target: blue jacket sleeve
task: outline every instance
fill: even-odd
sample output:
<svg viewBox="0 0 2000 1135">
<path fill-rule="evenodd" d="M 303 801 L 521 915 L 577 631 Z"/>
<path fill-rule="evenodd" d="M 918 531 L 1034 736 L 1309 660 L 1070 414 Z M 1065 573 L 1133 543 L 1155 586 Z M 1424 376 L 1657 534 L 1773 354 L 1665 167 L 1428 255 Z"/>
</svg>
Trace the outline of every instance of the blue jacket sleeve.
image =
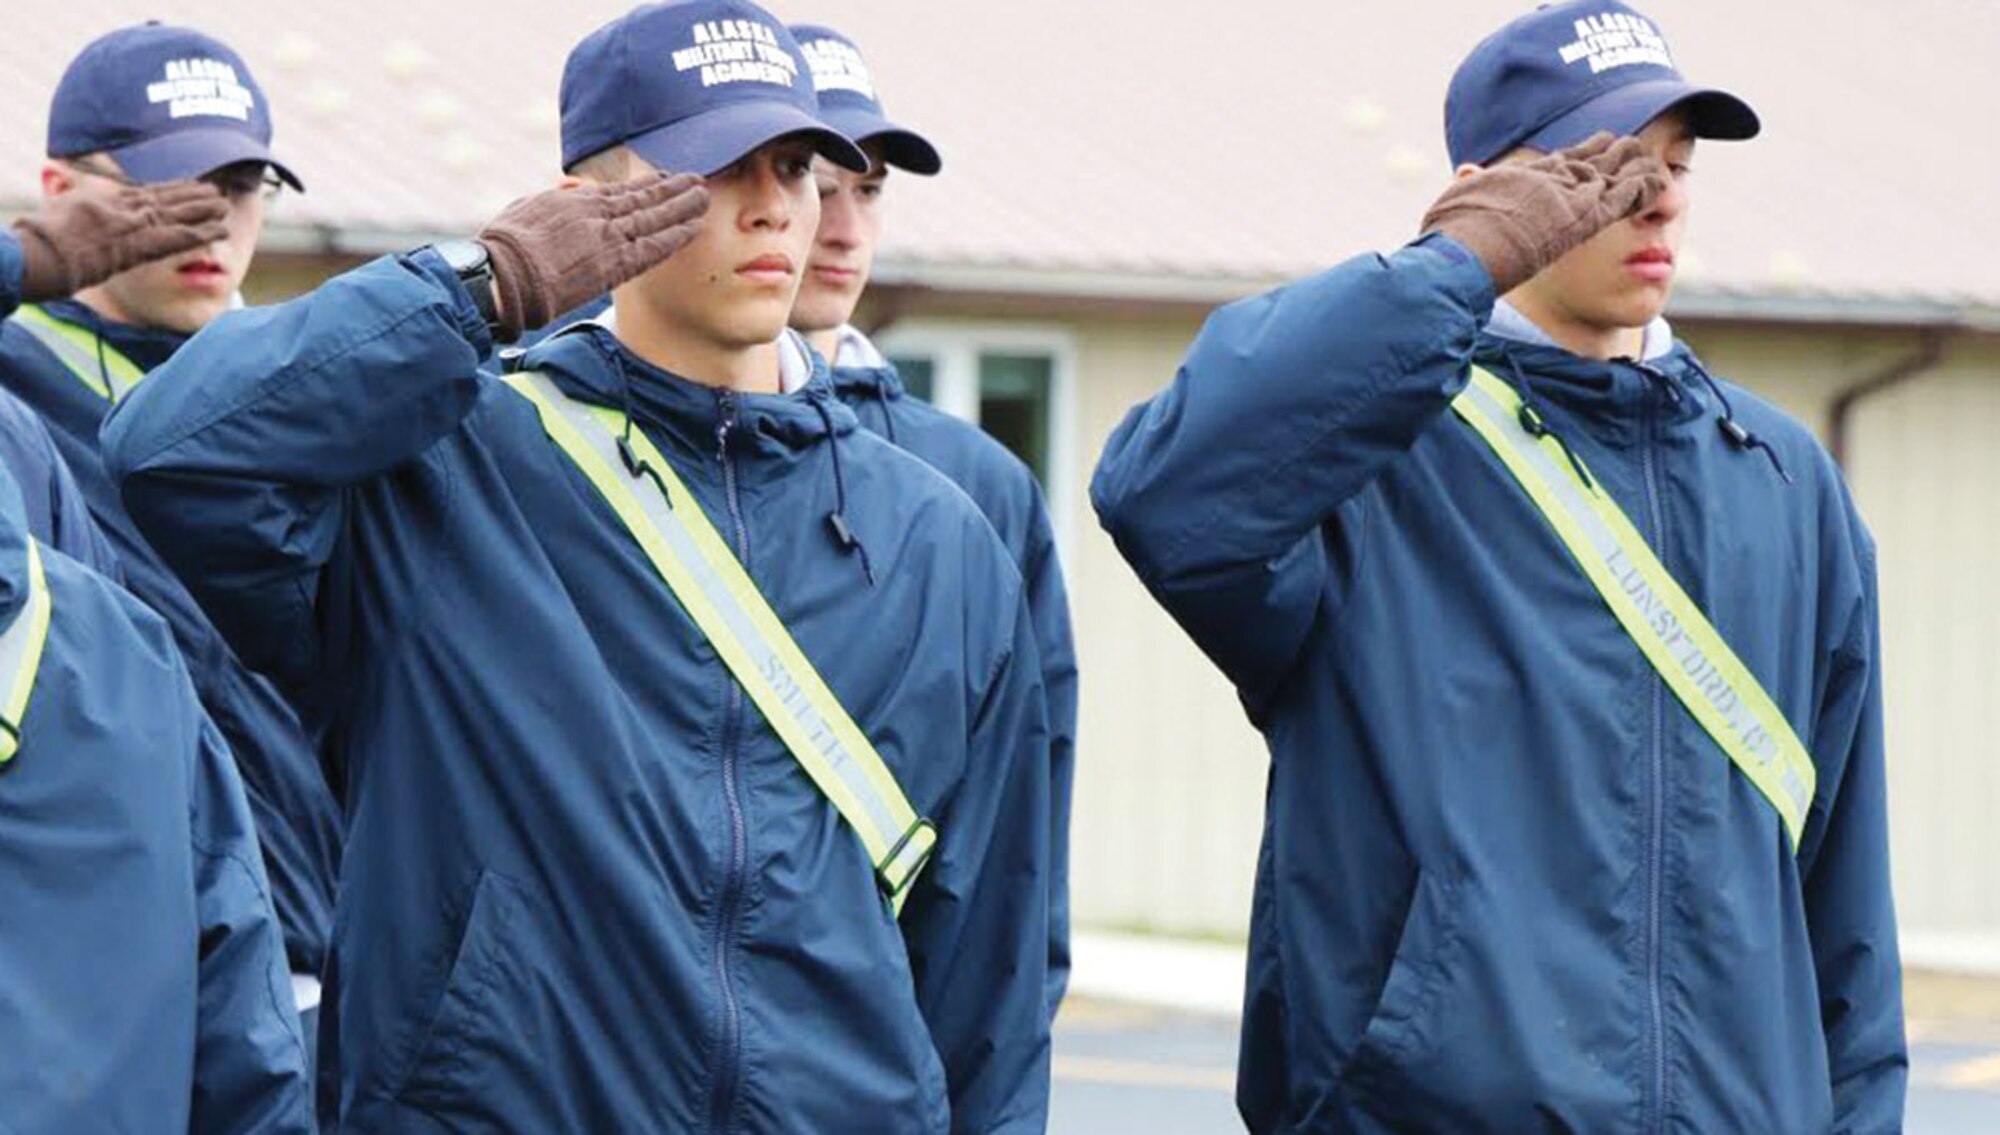
<svg viewBox="0 0 2000 1135">
<path fill-rule="evenodd" d="M 313 1130 L 304 1044 L 292 999 L 286 960 L 247 804 L 234 764 L 215 727 L 202 715 L 190 788 L 190 821 L 200 938 L 196 1046 L 190 1129 L 209 1135 L 288 1133 L 307 1135 Z"/>
<path fill-rule="evenodd" d="M 941 841 L 902 918 L 920 1004 L 946 1072 L 954 1135 L 1041 1135 L 1047 1125 L 1050 1067 L 1050 1023 L 1047 1015 L 1049 762 L 1045 704 L 1027 606 L 1016 600 L 1011 644 L 992 662 L 984 688 L 976 690 L 966 773 L 938 817 Z"/>
<path fill-rule="evenodd" d="M 0 230 L 0 320 L 9 317 L 19 306 L 22 300 L 21 289 L 24 264 L 19 243 L 10 231 Z"/>
<path fill-rule="evenodd" d="M 135 521 L 201 600 L 243 660 L 304 702 L 322 656 L 322 630 L 315 618 L 320 578 L 344 529 L 348 491 L 415 459 L 464 420 L 481 390 L 480 361 L 492 346 L 486 328 L 449 267 L 433 252 L 370 262 L 287 304 L 228 313 L 151 374 L 108 418 L 101 438 L 106 465 Z"/>
<path fill-rule="evenodd" d="M 0 460 L 21 490 L 29 530 L 36 538 L 116 582 L 125 582 L 121 563 L 106 535 L 94 519 L 78 484 L 39 415 L 9 391 L 0 389 Z"/>
<path fill-rule="evenodd" d="M 1447 238 L 1432 237 L 1387 256 L 1365 255 L 1273 292 L 1223 307 L 1208 319 L 1168 389 L 1134 411 L 1111 433 L 1090 490 L 1101 522 L 1152 593 L 1236 685 L 1253 712 L 1290 670 L 1315 615 L 1330 565 L 1320 527 L 1405 451 L 1462 390 L 1475 340 L 1494 304 L 1491 280 L 1475 258 Z"/>
<path fill-rule="evenodd" d="M 1065 994 L 1070 973 L 1069 872 L 1069 829 L 1075 770 L 1075 743 L 1078 702 L 1078 672 L 1065 584 L 1046 509 L 1036 489 L 1030 520 L 1022 572 L 1046 702 L 1050 757 L 1050 811 L 1048 1012 L 1052 1021 Z"/>
<path fill-rule="evenodd" d="M 1812 739 L 1813 758 L 1822 775 L 1817 793 L 1826 810 L 1816 841 L 1809 830 L 1802 862 L 1807 925 L 1817 971 L 1835 1107 L 1834 1131 L 1840 1135 L 1875 1135 L 1902 1131 L 1908 1068 L 1897 932 L 1891 892 L 1877 585 L 1872 545 L 1862 535 L 1862 599 L 1844 643 L 1838 647 Z"/>
</svg>

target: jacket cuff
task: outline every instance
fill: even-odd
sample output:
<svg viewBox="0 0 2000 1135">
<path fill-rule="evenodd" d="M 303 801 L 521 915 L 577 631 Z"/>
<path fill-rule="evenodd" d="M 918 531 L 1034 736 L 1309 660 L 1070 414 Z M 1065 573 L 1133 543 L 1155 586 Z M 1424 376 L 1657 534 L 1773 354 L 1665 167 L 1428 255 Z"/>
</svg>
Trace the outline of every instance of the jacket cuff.
<svg viewBox="0 0 2000 1135">
<path fill-rule="evenodd" d="M 1490 318 L 1497 299 L 1492 278 L 1480 260 L 1465 246 L 1441 232 L 1432 232 L 1421 237 L 1397 252 L 1393 258 L 1420 257 L 1434 265 L 1444 288 L 1456 297 L 1465 308 L 1478 317 L 1481 327 Z"/>
<path fill-rule="evenodd" d="M 427 246 L 404 255 L 401 259 L 409 267 L 421 272 L 436 282 L 449 298 L 455 323 L 466 341 L 474 348 L 483 363 L 491 357 L 495 346 L 492 333 L 454 269 L 432 248 Z"/>
</svg>

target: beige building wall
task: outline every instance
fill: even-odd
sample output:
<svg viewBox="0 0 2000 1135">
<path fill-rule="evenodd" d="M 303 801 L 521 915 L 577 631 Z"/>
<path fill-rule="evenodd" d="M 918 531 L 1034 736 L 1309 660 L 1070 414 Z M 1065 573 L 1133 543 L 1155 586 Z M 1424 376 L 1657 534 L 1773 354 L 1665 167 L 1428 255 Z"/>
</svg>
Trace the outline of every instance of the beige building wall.
<svg viewBox="0 0 2000 1135">
<path fill-rule="evenodd" d="M 2000 962 L 2000 822 L 2000 600 L 1986 583 L 2000 576 L 2000 390 L 2000 339 L 1953 343 L 1940 367 L 1858 406 L 1849 435 L 1853 491 L 1879 542 L 1889 715 L 1893 854 L 1902 923 L 1916 959 L 1937 964 Z M 1266 756 L 1225 683 L 1150 599 L 1096 526 L 1083 493 L 1103 440 L 1127 411 L 1169 381 L 1200 320 L 1105 319 L 1075 324 L 1077 455 L 1085 468 L 1073 479 L 1075 527 L 1069 569 L 1084 680 L 1072 853 L 1075 916 L 1079 924 L 1234 937 L 1243 934 L 1261 819 Z M 1711 324 L 1683 329 L 1713 371 L 1757 391 L 1823 433 L 1836 394 L 1916 352 L 1921 342 L 1914 332 L 1757 328 Z"/>
<path fill-rule="evenodd" d="M 1261 737 L 1247 724 L 1229 685 L 1150 598 L 1095 521 L 1086 499 L 1087 471 L 1075 484 L 1075 536 L 1068 568 L 1082 681 L 1077 775 L 1072 826 L 1073 917 L 1082 925 L 1236 937 L 1243 933 L 1263 811 L 1266 757 Z M 1170 380 L 1199 323 L 1198 319 L 1093 323 L 1077 328 L 1077 450 L 1085 465 L 1093 466 L 1106 438 L 1131 407 Z"/>
</svg>

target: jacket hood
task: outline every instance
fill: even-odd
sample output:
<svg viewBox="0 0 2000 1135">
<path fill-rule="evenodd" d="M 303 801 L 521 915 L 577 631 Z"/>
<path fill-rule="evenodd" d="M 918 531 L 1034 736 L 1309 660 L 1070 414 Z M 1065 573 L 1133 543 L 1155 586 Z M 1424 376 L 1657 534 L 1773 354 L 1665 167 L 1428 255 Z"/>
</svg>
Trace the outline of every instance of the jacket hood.
<svg viewBox="0 0 2000 1135">
<path fill-rule="evenodd" d="M 1603 360 L 1581 356 L 1561 347 L 1523 342 L 1483 332 L 1475 343 L 1473 362 L 1518 386 L 1526 380 L 1533 388 L 1523 394 L 1530 399 L 1555 403 L 1580 416 L 1627 418 L 1664 398 L 1668 409 L 1665 421 L 1675 426 L 1702 415 L 1709 396 L 1696 372 L 1700 365 L 1686 345 L 1676 340 L 1668 352 L 1645 361 L 1623 358 Z"/>
<path fill-rule="evenodd" d="M 1727 394 L 1686 344 L 1675 339 L 1670 350 L 1648 360 L 1587 358 L 1556 346 L 1526 343 L 1483 332 L 1475 342 L 1473 362 L 1512 384 L 1531 408 L 1555 406 L 1605 443 L 1623 446 L 1636 442 L 1652 422 L 1670 431 L 1700 430 L 1711 421 L 1730 447 L 1741 452 L 1761 450 L 1778 477 L 1789 483 L 1793 479 L 1770 443 L 1738 422 Z"/>
<path fill-rule="evenodd" d="M 831 380 L 837 393 L 843 396 L 856 395 L 890 401 L 906 397 L 907 389 L 896 369 L 886 363 L 877 366 L 844 365 L 832 367 Z"/>
<path fill-rule="evenodd" d="M 545 340 L 519 358 L 518 369 L 545 371 L 569 394 L 600 405 L 628 408 L 638 419 L 665 432 L 703 454 L 714 452 L 717 429 L 728 411 L 735 414 L 734 432 L 756 440 L 750 444 L 777 452 L 805 450 L 823 438 L 841 438 L 859 427 L 853 412 L 835 398 L 833 383 L 824 362 L 787 331 L 788 343 L 803 353 L 813 372 L 803 387 L 787 395 L 727 391 L 701 384 L 648 363 L 628 350 L 606 326 L 583 322 Z"/>
<path fill-rule="evenodd" d="M 51 315 L 66 322 L 91 330 L 101 338 L 107 346 L 119 352 L 145 372 L 164 364 L 191 336 L 167 329 L 136 326 L 106 319 L 87 306 L 71 298 L 46 302 L 41 306 Z"/>
</svg>

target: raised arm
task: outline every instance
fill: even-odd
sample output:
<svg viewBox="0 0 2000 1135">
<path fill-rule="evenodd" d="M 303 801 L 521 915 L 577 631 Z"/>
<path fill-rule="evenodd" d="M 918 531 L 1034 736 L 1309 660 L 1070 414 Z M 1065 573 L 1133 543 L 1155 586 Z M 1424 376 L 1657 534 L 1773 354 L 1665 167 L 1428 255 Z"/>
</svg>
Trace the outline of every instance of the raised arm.
<svg viewBox="0 0 2000 1135">
<path fill-rule="evenodd" d="M 479 365 L 491 347 L 492 331 L 454 269 L 432 250 L 365 264 L 288 304 L 227 314 L 181 349 L 112 413 L 102 435 L 106 464 L 135 520 L 193 589 L 245 661 L 299 693 L 318 667 L 321 631 L 315 616 L 320 577 L 343 535 L 349 491 L 417 460 L 464 420 L 484 387 Z M 571 299 L 594 295 L 663 259 L 691 238 L 707 199 L 696 178 L 655 178 L 630 184 L 553 189 L 514 203 L 480 235 L 491 254 L 501 324 L 513 329 Z"/>
<path fill-rule="evenodd" d="M 149 186 L 129 186 L 105 195 L 69 193 L 45 200 L 38 210 L 15 221 L 11 234 L 0 234 L 0 319 L 9 315 L 21 304 L 66 297 L 135 266 L 174 255 L 226 238 L 227 201 L 215 187 L 194 180 Z"/>
<path fill-rule="evenodd" d="M 1222 308 L 1207 321 L 1169 389 L 1133 411 L 1108 440 L 1090 490 L 1101 521 L 1149 589 L 1254 705 L 1289 671 L 1318 607 L 1331 561 L 1321 527 L 1406 451 L 1463 387 L 1472 348 L 1496 298 L 1608 225 L 1641 209 L 1669 184 L 1668 172 L 1633 141 L 1600 136 L 1570 151 L 1472 173 L 1444 192 L 1425 220 L 1425 238 L 1389 256 L 1364 255 L 1290 286 Z"/>
</svg>

